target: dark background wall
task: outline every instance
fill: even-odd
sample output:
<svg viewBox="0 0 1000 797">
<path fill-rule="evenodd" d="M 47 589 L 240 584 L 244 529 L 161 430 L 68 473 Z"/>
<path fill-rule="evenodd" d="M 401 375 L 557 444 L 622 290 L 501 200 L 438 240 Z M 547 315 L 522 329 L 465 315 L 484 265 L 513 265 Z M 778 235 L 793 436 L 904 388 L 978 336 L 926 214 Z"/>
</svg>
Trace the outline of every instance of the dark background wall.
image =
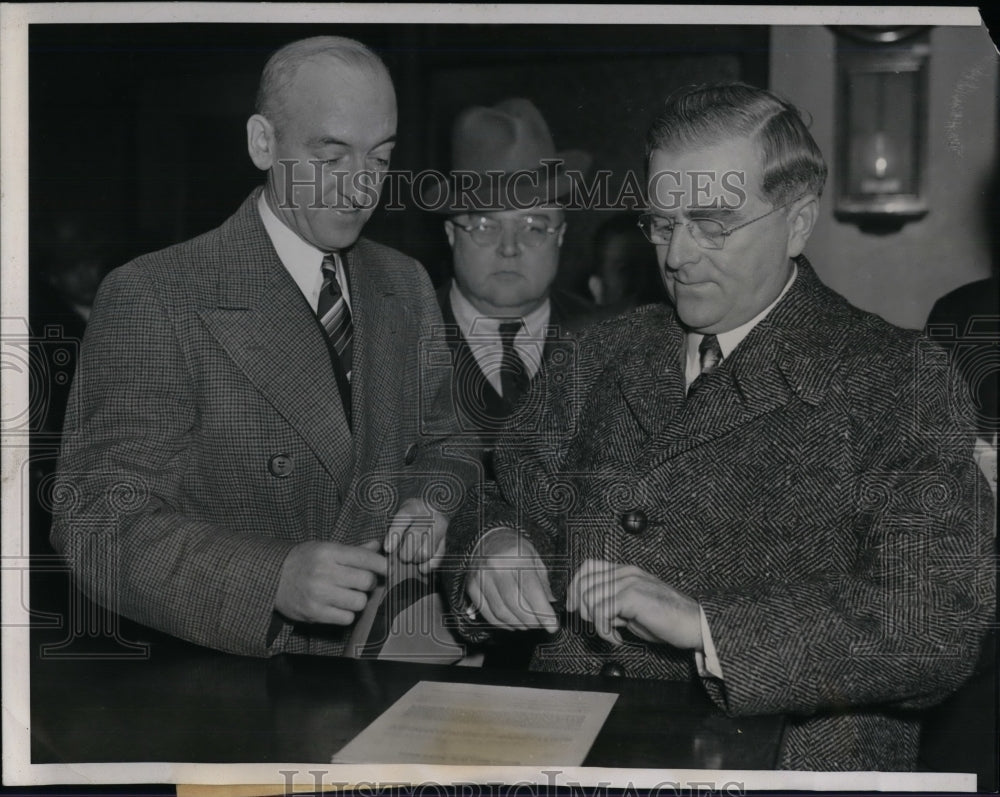
<svg viewBox="0 0 1000 797">
<path fill-rule="evenodd" d="M 644 130 L 666 92 L 684 83 L 734 77 L 767 86 L 769 29 L 765 26 L 401 25 L 120 24 L 116 25 L 34 25 L 30 31 L 30 202 L 32 263 L 70 256 L 56 230 L 72 221 L 112 265 L 203 232 L 224 220 L 261 178 L 246 154 L 245 129 L 261 68 L 272 50 L 293 39 L 320 34 L 350 35 L 363 41 L 381 53 L 393 74 L 399 101 L 399 139 L 393 169 L 447 168 L 450 128 L 457 112 L 471 104 L 489 105 L 511 95 L 532 98 L 548 121 L 559 149 L 582 148 L 593 154 L 593 168 L 614 170 L 610 186 L 616 190 L 628 169 L 640 170 Z M 446 276 L 448 253 L 438 217 L 413 209 L 377 212 L 365 234 L 420 258 L 436 281 Z M 571 215 L 560 282 L 578 287 L 589 264 L 593 230 L 609 212 L 583 211 Z"/>
</svg>

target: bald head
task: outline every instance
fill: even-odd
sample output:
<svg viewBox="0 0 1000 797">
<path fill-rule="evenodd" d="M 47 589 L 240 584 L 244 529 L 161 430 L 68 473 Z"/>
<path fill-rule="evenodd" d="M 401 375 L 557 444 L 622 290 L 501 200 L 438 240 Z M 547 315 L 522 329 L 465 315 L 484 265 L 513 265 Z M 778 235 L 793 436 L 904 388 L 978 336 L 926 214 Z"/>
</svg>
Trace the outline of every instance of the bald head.
<svg viewBox="0 0 1000 797">
<path fill-rule="evenodd" d="M 255 112 L 267 118 L 275 128 L 276 135 L 280 135 L 288 118 L 288 99 L 294 92 L 294 85 L 301 69 L 305 64 L 342 66 L 349 72 L 359 72 L 377 82 L 384 82 L 391 86 L 391 80 L 388 71 L 378 55 L 361 43 L 348 38 L 331 36 L 318 36 L 292 42 L 276 51 L 269 59 L 263 70 L 256 97 Z"/>
<path fill-rule="evenodd" d="M 304 241 L 324 252 L 337 251 L 353 245 L 377 203 L 395 141 L 397 114 L 393 85 L 384 64 L 366 47 L 351 40 L 332 37 L 320 37 L 292 43 L 273 55 L 263 73 L 257 111 L 247 121 L 248 153 L 256 166 L 267 173 L 264 196 L 274 214 Z"/>
</svg>

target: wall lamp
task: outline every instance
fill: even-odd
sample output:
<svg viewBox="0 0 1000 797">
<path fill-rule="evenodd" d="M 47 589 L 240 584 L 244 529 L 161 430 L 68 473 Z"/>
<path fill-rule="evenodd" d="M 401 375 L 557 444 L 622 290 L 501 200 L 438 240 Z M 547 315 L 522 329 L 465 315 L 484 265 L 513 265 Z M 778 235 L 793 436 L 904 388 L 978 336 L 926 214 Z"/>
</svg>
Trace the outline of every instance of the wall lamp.
<svg viewBox="0 0 1000 797">
<path fill-rule="evenodd" d="M 834 212 L 836 219 L 857 224 L 864 232 L 887 233 L 898 231 L 906 222 L 922 218 L 928 211 L 926 185 L 927 160 L 929 28 L 922 26 L 892 27 L 866 26 L 832 26 L 837 35 L 836 132 L 836 201 Z"/>
</svg>

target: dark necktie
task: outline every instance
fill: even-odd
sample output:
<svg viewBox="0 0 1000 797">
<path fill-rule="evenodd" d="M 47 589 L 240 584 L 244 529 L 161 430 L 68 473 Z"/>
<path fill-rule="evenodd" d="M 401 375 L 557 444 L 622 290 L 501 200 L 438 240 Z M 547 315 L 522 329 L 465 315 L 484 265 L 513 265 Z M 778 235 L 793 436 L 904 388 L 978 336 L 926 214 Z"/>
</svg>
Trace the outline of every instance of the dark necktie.
<svg viewBox="0 0 1000 797">
<path fill-rule="evenodd" d="M 529 384 L 530 378 L 526 365 L 514 345 L 515 336 L 522 329 L 522 322 L 518 320 L 499 323 L 499 331 L 502 347 L 502 356 L 500 373 L 502 394 L 505 409 L 509 413 L 518 399 L 524 392 Z"/>
<path fill-rule="evenodd" d="M 337 267 L 339 255 L 335 253 L 325 255 L 322 265 L 323 282 L 318 301 L 317 314 L 339 358 L 343 370 L 349 381 L 351 376 L 353 329 L 350 310 L 345 299 L 337 278 Z"/>
<path fill-rule="evenodd" d="M 692 395 L 696 389 L 700 388 L 706 376 L 719 365 L 723 357 L 721 349 L 716 335 L 706 335 L 699 344 L 700 366 L 700 373 L 692 382 L 688 390 L 688 396 Z"/>
</svg>

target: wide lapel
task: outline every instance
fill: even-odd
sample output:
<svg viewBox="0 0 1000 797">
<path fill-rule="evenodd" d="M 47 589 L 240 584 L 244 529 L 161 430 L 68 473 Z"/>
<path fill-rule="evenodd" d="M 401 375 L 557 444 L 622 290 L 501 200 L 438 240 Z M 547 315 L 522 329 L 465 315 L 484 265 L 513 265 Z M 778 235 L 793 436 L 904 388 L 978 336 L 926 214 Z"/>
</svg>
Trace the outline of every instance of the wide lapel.
<svg viewBox="0 0 1000 797">
<path fill-rule="evenodd" d="M 629 335 L 635 342 L 627 351 L 615 371 L 616 386 L 628 410 L 647 435 L 653 438 L 669 423 L 684 402 L 684 379 L 682 365 L 684 334 L 671 310 L 663 307 L 648 311 L 662 316 L 662 325 L 658 325 L 655 337 L 633 335 L 630 330 Z"/>
<path fill-rule="evenodd" d="M 352 387 L 353 425 L 355 437 L 355 451 L 360 453 L 356 465 L 357 475 L 367 466 L 360 452 L 376 450 L 378 441 L 391 438 L 392 427 L 401 421 L 395 415 L 399 408 L 397 399 L 402 370 L 405 366 L 405 349 L 409 342 L 399 341 L 399 330 L 406 327 L 408 310 L 387 281 L 381 278 L 377 263 L 365 262 L 363 241 L 346 253 L 345 261 L 350 287 L 354 330 Z"/>
<path fill-rule="evenodd" d="M 666 461 L 728 434 L 759 416 L 787 402 L 792 397 L 775 362 L 775 343 L 758 334 L 761 330 L 757 327 L 737 348 L 700 386 L 699 390 L 682 401 L 679 410 L 653 442 L 647 453 L 649 459 L 640 466 L 644 470 L 651 470 Z"/>
<path fill-rule="evenodd" d="M 437 291 L 444 326 L 443 335 L 453 354 L 452 384 L 456 402 L 456 407 L 464 422 L 473 424 L 478 431 L 486 433 L 497 432 L 502 426 L 507 414 L 503 399 L 483 373 L 454 315 L 450 300 L 450 281 Z M 482 404 L 478 404 L 477 398 L 482 398 Z"/>
<path fill-rule="evenodd" d="M 352 470 L 351 435 L 343 409 L 323 333 L 298 286 L 281 263 L 260 220 L 256 205 L 259 192 L 255 192 L 221 231 L 222 260 L 214 307 L 205 307 L 199 312 L 207 328 L 265 399 L 297 431 L 343 490 Z"/>
<path fill-rule="evenodd" d="M 757 325 L 721 365 L 709 375 L 696 393 L 682 402 L 681 408 L 635 464 L 643 471 L 652 470 L 667 461 L 700 446 L 723 437 L 798 398 L 814 405 L 821 400 L 837 367 L 836 352 L 816 328 L 815 319 L 823 310 L 818 294 L 823 288 L 804 258 L 799 258 L 799 274 L 788 293 L 762 322 Z"/>
</svg>

